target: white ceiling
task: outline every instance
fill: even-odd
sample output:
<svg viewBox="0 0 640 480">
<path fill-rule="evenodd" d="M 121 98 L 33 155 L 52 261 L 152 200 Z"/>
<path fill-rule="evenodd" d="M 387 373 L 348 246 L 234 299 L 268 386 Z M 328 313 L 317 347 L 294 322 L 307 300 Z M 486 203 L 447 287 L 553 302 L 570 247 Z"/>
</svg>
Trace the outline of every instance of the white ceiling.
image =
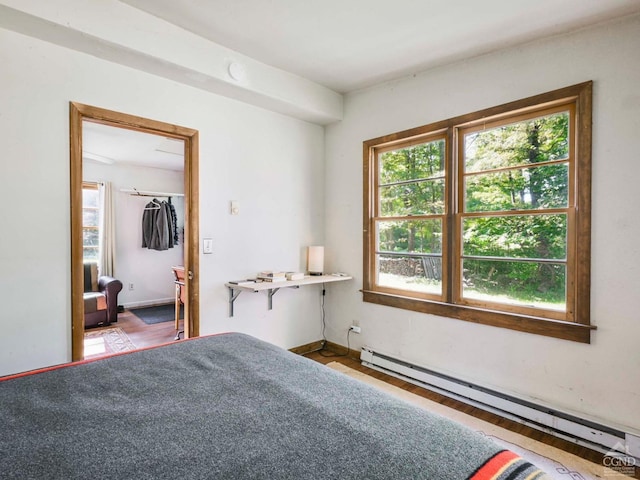
<svg viewBox="0 0 640 480">
<path fill-rule="evenodd" d="M 214 42 L 265 63 L 301 76 L 339 92 L 344 93 L 455 61 L 552 35 L 563 33 L 640 11 L 640 0 L 334 0 L 120 0 L 125 3 L 170 22 Z"/>
<path fill-rule="evenodd" d="M 341 93 L 348 92 L 452 62 L 545 37 L 560 34 L 634 13 L 640 13 L 640 0 L 435 0 L 119 0 L 253 59 L 303 77 Z M 182 142 L 154 135 L 85 122 L 83 130 L 84 159 L 88 161 L 113 162 L 181 171 L 183 167 Z"/>
<path fill-rule="evenodd" d="M 89 161 L 109 165 L 115 164 L 157 168 L 176 171 L 184 171 L 184 141 L 180 139 L 175 139 L 147 133 L 90 122 L 83 121 L 83 161 Z"/>
</svg>

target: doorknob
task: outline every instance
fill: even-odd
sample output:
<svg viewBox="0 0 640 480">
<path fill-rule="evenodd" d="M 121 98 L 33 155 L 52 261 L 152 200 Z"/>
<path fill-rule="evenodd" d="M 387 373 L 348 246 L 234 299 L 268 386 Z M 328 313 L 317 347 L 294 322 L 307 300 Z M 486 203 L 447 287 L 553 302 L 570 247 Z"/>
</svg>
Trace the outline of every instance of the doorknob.
<svg viewBox="0 0 640 480">
<path fill-rule="evenodd" d="M 194 275 L 192 271 L 189 270 L 188 273 L 188 278 L 189 280 L 193 280 Z"/>
</svg>

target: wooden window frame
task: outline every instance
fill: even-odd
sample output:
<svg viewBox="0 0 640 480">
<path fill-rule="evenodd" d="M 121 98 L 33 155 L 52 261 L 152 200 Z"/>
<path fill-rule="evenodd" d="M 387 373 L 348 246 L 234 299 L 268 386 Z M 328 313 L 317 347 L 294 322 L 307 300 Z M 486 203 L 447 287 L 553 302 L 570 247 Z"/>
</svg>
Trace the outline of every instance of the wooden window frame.
<svg viewBox="0 0 640 480">
<path fill-rule="evenodd" d="M 376 138 L 363 142 L 363 301 L 446 317 L 584 343 L 590 343 L 591 331 L 596 329 L 590 323 L 591 195 L 592 81 L 579 84 L 442 121 Z M 569 163 L 570 189 L 567 209 L 557 209 L 567 214 L 568 228 L 566 290 L 566 314 L 547 314 L 552 310 L 530 309 L 524 307 L 496 306 L 462 298 L 458 270 L 462 255 L 460 241 L 461 221 L 466 214 L 463 210 L 462 169 L 458 167 L 463 132 L 478 126 L 509 122 L 561 107 L 571 109 L 570 118 L 573 157 Z M 432 295 L 380 286 L 376 284 L 376 222 L 378 218 L 378 155 L 383 152 L 422 143 L 438 136 L 446 136 L 445 211 L 443 218 L 442 270 L 442 298 L 436 298 Z M 544 210 L 535 212 L 540 214 L 549 213 Z"/>
</svg>

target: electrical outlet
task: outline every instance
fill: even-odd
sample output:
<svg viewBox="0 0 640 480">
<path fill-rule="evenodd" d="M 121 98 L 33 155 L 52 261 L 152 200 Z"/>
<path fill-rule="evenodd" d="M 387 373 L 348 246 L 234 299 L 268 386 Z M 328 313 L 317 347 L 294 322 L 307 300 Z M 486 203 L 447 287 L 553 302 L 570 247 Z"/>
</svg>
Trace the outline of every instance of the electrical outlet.
<svg viewBox="0 0 640 480">
<path fill-rule="evenodd" d="M 350 327 L 350 331 L 354 332 L 355 333 L 360 334 L 361 332 L 361 327 L 353 325 Z"/>
</svg>

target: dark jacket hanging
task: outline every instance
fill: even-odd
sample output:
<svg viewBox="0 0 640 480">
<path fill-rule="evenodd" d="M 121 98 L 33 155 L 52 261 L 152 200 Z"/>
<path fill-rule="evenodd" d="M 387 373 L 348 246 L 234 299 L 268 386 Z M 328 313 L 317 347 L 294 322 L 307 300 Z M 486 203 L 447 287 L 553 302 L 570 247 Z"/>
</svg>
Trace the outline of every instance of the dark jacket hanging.
<svg viewBox="0 0 640 480">
<path fill-rule="evenodd" d="M 171 220 L 173 227 L 172 233 L 174 241 L 174 245 L 178 245 L 179 237 L 176 209 L 172 203 L 172 199 L 173 198 L 169 197 L 168 202 L 171 214 Z"/>
<path fill-rule="evenodd" d="M 170 248 L 170 234 L 172 228 L 170 218 L 172 217 L 168 213 L 168 208 L 166 202 L 160 202 L 154 198 L 153 201 L 148 203 L 145 207 L 142 219 L 142 247 L 161 251 Z M 173 242 L 171 242 L 171 247 L 173 247 Z"/>
<path fill-rule="evenodd" d="M 166 225 L 167 248 L 174 248 L 173 228 L 173 224 L 170 205 L 166 201 L 162 201 L 162 205 L 165 211 Z"/>
</svg>

